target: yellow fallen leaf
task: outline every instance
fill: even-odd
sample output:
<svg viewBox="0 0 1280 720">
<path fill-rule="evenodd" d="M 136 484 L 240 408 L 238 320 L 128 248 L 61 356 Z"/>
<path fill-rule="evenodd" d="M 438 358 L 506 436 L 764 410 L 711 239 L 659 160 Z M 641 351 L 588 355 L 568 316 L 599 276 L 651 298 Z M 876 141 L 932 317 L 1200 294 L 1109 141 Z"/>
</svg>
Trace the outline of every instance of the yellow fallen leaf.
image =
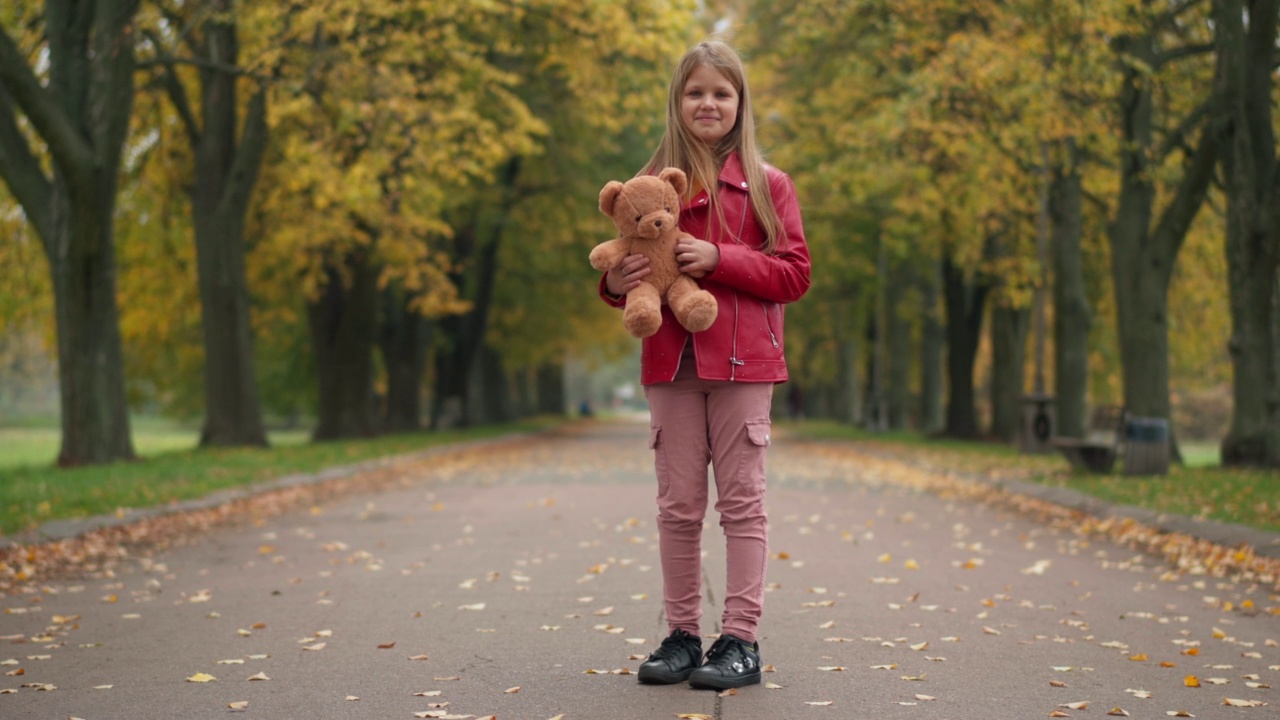
<svg viewBox="0 0 1280 720">
<path fill-rule="evenodd" d="M 1212 637 L 1216 639 L 1224 639 L 1227 637 L 1226 632 L 1216 627 L 1212 628 Z"/>
<path fill-rule="evenodd" d="M 551 718 L 548 718 L 548 720 L 563 720 L 565 716 L 564 714 L 560 714 Z"/>
<path fill-rule="evenodd" d="M 512 694 L 520 692 L 521 688 L 520 686 L 515 686 L 502 691 L 507 694 Z"/>
<path fill-rule="evenodd" d="M 683 713 L 675 715 L 682 720 L 713 720 L 711 716 L 699 713 Z"/>
<path fill-rule="evenodd" d="M 326 647 L 326 643 L 322 642 L 307 646 L 303 646 L 302 650 L 309 651 L 320 651 Z"/>
<path fill-rule="evenodd" d="M 892 558 L 889 553 L 885 553 L 877 558 L 878 562 L 883 563 L 887 563 L 891 562 Z"/>
<path fill-rule="evenodd" d="M 415 696 L 428 697 L 436 697 L 441 695 L 443 691 L 436 690 L 434 691 L 426 691 L 412 694 Z"/>
<path fill-rule="evenodd" d="M 724 697 L 735 696 L 738 694 L 738 690 L 735 688 L 731 688 L 718 693 L 718 697 Z"/>
<path fill-rule="evenodd" d="M 246 710 L 250 702 L 246 701 L 236 701 L 228 703 L 228 708 L 235 710 Z"/>
<path fill-rule="evenodd" d="M 923 701 L 932 701 L 936 700 L 936 697 L 928 695 L 922 694 L 915 694 L 915 699 Z"/>
<path fill-rule="evenodd" d="M 1194 715 L 1184 710 L 1169 710 L 1171 711 L 1166 711 L 1166 715 L 1172 717 L 1183 717 L 1194 718 Z"/>
<path fill-rule="evenodd" d="M 193 682 L 202 683 L 216 681 L 216 677 L 206 673 L 201 672 L 187 678 L 185 679 L 189 682 Z"/>
<path fill-rule="evenodd" d="M 904 562 L 904 568 L 910 570 L 918 570 L 920 566 L 914 559 L 909 559 Z"/>
<path fill-rule="evenodd" d="M 458 610 L 471 611 L 480 611 L 485 609 L 486 605 L 485 603 L 475 603 L 473 604 L 468 604 L 459 606 Z"/>
<path fill-rule="evenodd" d="M 920 643 L 909 646 L 911 650 L 917 651 L 921 651 L 927 648 L 929 643 L 926 641 Z"/>
<path fill-rule="evenodd" d="M 765 689 L 783 689 L 784 686 L 771 682 L 765 684 Z"/>
<path fill-rule="evenodd" d="M 1160 663 L 1160 667 L 1165 668 L 1173 668 L 1177 666 L 1175 662 L 1163 661 Z"/>
<path fill-rule="evenodd" d="M 602 608 L 593 612 L 593 615 L 598 616 L 606 616 L 611 615 L 614 611 L 614 606 L 607 606 L 609 607 Z"/>
<path fill-rule="evenodd" d="M 410 656 L 408 659 L 416 661 L 429 660 L 429 656 L 425 654 L 418 654 L 420 655 Z"/>
<path fill-rule="evenodd" d="M 267 681 L 271 679 L 264 672 L 260 672 L 246 679 L 249 681 Z"/>
<path fill-rule="evenodd" d="M 1075 702 L 1060 704 L 1058 707 L 1069 709 L 1073 709 L 1080 710 L 1087 709 L 1089 701 L 1079 701 Z"/>
<path fill-rule="evenodd" d="M 814 706 L 829 706 L 833 704 L 833 701 L 806 701 L 804 704 Z"/>
<path fill-rule="evenodd" d="M 1140 653 L 1132 655 L 1127 658 L 1131 661 L 1145 662 L 1149 659 L 1148 655 L 1144 653 Z"/>
<path fill-rule="evenodd" d="M 1059 718 L 1066 718 L 1071 716 L 1069 714 L 1060 710 L 1052 710 L 1048 715 L 1048 717 Z"/>
<path fill-rule="evenodd" d="M 1108 711 L 1107 715 L 1112 716 L 1122 716 L 1126 717 L 1130 715 L 1128 712 L 1118 707 L 1116 707 Z"/>
<path fill-rule="evenodd" d="M 1201 683 L 1197 677 L 1193 675 L 1189 675 L 1184 678 L 1184 686 L 1189 687 L 1196 688 L 1201 687 Z"/>
<path fill-rule="evenodd" d="M 844 671 L 846 668 L 842 666 L 819 666 L 817 669 L 821 671 L 837 672 Z"/>
<path fill-rule="evenodd" d="M 347 695 L 345 698 L 346 701 L 358 701 L 361 699 L 357 696 L 351 695 Z"/>
</svg>

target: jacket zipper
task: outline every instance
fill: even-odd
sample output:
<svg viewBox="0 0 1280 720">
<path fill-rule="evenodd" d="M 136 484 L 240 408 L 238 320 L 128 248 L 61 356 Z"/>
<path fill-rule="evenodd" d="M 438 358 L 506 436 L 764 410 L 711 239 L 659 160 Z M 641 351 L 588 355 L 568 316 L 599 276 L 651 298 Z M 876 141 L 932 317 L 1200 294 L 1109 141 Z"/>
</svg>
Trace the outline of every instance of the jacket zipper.
<svg viewBox="0 0 1280 720">
<path fill-rule="evenodd" d="M 766 324 L 766 328 L 773 346 L 775 349 L 779 347 L 778 341 L 772 329 L 772 325 L 770 316 L 769 305 L 763 301 L 760 302 L 763 310 Z"/>
<path fill-rule="evenodd" d="M 745 362 L 736 357 L 739 321 L 739 293 L 735 288 L 734 293 L 734 321 L 731 354 L 729 360 L 731 365 L 730 370 L 730 381 L 734 381 L 736 377 L 736 367 L 745 365 Z M 741 238 L 745 227 L 746 216 L 750 209 L 750 200 L 749 195 L 745 201 L 740 219 L 740 223 L 737 236 L 734 240 L 743 245 Z"/>
</svg>

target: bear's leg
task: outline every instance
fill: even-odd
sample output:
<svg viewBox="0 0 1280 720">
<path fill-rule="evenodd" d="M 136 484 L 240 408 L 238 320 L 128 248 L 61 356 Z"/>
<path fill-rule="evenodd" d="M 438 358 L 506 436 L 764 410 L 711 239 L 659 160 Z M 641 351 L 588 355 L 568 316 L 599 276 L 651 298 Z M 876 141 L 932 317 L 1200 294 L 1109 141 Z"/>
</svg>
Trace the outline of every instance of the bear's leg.
<svg viewBox="0 0 1280 720">
<path fill-rule="evenodd" d="M 710 327 L 716 318 L 718 307 L 715 298 L 707 291 L 699 288 L 694 280 L 682 274 L 676 280 L 668 291 L 667 298 L 674 315 L 684 328 L 692 332 L 700 332 Z"/>
<path fill-rule="evenodd" d="M 661 299 L 657 288 L 647 282 L 642 282 L 639 286 L 632 290 L 628 294 L 623 318 L 624 326 L 633 337 L 640 338 L 649 337 L 656 333 L 662 323 L 661 310 Z"/>
</svg>

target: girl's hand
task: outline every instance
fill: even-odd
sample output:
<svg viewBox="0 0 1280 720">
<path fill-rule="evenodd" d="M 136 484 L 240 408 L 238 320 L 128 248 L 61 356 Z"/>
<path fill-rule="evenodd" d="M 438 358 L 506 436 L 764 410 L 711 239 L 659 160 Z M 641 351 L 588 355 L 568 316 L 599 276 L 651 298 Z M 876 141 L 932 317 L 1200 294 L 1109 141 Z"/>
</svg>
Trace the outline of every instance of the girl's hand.
<svg viewBox="0 0 1280 720">
<path fill-rule="evenodd" d="M 633 289 L 639 286 L 642 279 L 650 274 L 649 259 L 641 254 L 631 254 L 626 256 L 613 268 L 606 273 L 606 288 L 609 293 L 615 296 L 624 296 Z"/>
<path fill-rule="evenodd" d="M 720 255 L 718 246 L 708 241 L 690 237 L 686 237 L 679 240 L 675 247 L 676 258 L 680 271 L 694 278 L 700 278 L 714 271 L 718 266 Z"/>
</svg>

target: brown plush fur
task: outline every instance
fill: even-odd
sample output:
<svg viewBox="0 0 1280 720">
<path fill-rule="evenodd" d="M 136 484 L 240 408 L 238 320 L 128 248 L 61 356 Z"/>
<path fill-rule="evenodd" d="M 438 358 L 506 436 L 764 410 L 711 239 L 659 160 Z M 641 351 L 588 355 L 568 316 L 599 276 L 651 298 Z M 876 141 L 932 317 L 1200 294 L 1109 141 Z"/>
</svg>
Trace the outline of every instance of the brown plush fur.
<svg viewBox="0 0 1280 720">
<path fill-rule="evenodd" d="M 717 316 L 717 303 L 710 293 L 699 288 L 694 280 L 679 270 L 674 251 L 675 244 L 680 238 L 689 236 L 678 228 L 680 197 L 687 187 L 687 177 L 679 168 L 666 168 L 656 176 L 640 176 L 623 183 L 611 180 L 602 190 L 599 199 L 601 211 L 612 218 L 621 236 L 600 244 L 591 251 L 589 259 L 593 269 L 607 272 L 628 254 L 639 253 L 649 257 L 650 274 L 644 278 L 639 286 L 628 293 L 623 322 L 629 333 L 640 339 L 655 334 L 661 324 L 661 305 L 666 302 L 681 325 L 690 332 L 700 332 L 710 327 Z"/>
</svg>

